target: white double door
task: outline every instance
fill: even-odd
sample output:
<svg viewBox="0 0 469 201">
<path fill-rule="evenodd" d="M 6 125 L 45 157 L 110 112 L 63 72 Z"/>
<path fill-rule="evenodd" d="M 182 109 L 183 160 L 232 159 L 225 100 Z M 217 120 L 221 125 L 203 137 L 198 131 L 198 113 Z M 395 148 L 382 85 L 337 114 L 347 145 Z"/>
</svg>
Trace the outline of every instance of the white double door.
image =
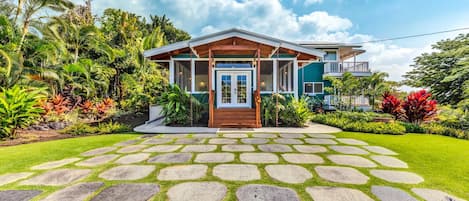
<svg viewBox="0 0 469 201">
<path fill-rule="evenodd" d="M 219 71 L 217 74 L 217 108 L 250 108 L 251 106 L 252 87 L 251 82 L 251 71 Z"/>
</svg>

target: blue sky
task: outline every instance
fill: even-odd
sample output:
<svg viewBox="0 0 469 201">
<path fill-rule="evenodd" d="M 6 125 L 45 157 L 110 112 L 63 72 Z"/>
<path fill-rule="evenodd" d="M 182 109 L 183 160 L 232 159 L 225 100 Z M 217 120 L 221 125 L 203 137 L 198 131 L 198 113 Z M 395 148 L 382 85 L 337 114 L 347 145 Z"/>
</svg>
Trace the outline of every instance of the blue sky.
<svg viewBox="0 0 469 201">
<path fill-rule="evenodd" d="M 465 27 L 469 27 L 469 0 L 463 0 L 353 0 L 209 0 L 133 0 L 123 1 L 93 0 L 93 9 L 98 15 L 107 7 L 119 8 L 136 13 L 143 16 L 166 14 L 178 27 L 187 31 L 194 37 L 234 27 L 240 28 L 292 41 L 325 41 L 348 42 L 360 42 L 406 35 L 410 35 Z M 360 59 L 369 61 L 374 71 L 388 71 L 391 80 L 402 81 L 402 75 L 411 69 L 410 66 L 414 57 L 431 50 L 431 44 L 442 39 L 453 37 L 462 32 L 450 33 L 412 39 L 363 44 L 363 48 L 368 51 Z M 83 0 L 73 0 L 79 4 Z"/>
</svg>

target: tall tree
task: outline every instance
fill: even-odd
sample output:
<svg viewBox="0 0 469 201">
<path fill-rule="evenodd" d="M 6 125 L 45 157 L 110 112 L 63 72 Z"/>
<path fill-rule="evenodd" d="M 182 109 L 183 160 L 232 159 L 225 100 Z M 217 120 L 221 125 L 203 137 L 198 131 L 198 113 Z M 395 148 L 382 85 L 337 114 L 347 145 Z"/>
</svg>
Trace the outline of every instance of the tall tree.
<svg viewBox="0 0 469 201">
<path fill-rule="evenodd" d="M 170 19 L 165 16 L 167 15 L 160 16 L 154 15 L 156 16 L 150 15 L 150 18 L 151 22 L 149 28 L 148 28 L 150 32 L 154 30 L 155 28 L 159 27 L 164 34 L 165 36 L 166 42 L 169 44 L 181 41 L 188 40 L 192 37 L 186 32 L 180 29 L 176 28 L 170 20 Z"/>
<path fill-rule="evenodd" d="M 385 79 L 389 76 L 387 73 L 383 72 L 374 72 L 371 77 L 367 77 L 362 80 L 365 86 L 364 87 L 365 93 L 368 97 L 373 110 L 375 110 L 376 100 L 377 97 L 381 96 L 384 92 L 389 90 L 390 86 L 388 84 Z"/>
<path fill-rule="evenodd" d="M 461 34 L 455 38 L 443 40 L 438 42 L 432 46 L 435 52 L 422 54 L 414 59 L 413 70 L 405 74 L 405 84 L 416 87 L 428 87 L 436 100 L 441 104 L 448 104 L 455 105 L 464 99 L 464 91 L 467 90 L 467 85 L 463 85 L 469 78 L 469 34 Z"/>
</svg>

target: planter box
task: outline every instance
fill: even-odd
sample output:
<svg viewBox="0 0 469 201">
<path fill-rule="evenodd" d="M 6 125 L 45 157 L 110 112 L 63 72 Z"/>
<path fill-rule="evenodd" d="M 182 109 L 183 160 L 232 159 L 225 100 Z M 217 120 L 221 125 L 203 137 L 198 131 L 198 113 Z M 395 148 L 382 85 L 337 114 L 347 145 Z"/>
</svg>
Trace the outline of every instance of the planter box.
<svg viewBox="0 0 469 201">
<path fill-rule="evenodd" d="M 148 122 L 150 122 L 160 118 L 164 116 L 161 114 L 162 110 L 162 106 L 156 105 L 151 105 L 149 108 L 149 118 Z"/>
</svg>

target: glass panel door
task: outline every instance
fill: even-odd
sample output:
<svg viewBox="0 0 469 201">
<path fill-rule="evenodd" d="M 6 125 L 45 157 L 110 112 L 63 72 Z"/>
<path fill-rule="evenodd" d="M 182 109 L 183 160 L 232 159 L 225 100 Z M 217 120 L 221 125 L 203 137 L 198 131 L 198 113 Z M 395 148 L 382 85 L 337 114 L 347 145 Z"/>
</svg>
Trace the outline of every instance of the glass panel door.
<svg viewBox="0 0 469 201">
<path fill-rule="evenodd" d="M 235 71 L 233 72 L 219 72 L 217 76 L 217 108 L 250 108 L 251 106 L 251 72 L 247 71 Z"/>
<path fill-rule="evenodd" d="M 237 85 L 235 89 L 237 97 L 236 103 L 239 104 L 246 104 L 247 102 L 247 98 L 248 94 L 247 93 L 247 75 L 237 75 Z"/>
<path fill-rule="evenodd" d="M 231 104 L 232 102 L 231 92 L 232 86 L 232 76 L 227 74 L 221 76 L 221 100 L 223 104 Z"/>
</svg>

